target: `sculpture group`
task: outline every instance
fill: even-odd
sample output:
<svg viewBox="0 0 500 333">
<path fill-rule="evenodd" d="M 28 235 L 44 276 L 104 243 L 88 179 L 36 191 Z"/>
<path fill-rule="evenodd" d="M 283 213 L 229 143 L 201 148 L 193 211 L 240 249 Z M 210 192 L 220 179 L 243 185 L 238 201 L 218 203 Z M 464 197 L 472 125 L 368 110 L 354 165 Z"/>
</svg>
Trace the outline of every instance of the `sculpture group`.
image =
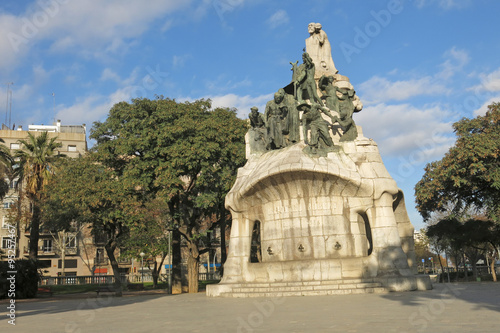
<svg viewBox="0 0 500 333">
<path fill-rule="evenodd" d="M 387 171 L 374 141 L 363 136 L 361 128 L 355 124 L 353 117 L 363 106 L 348 78 L 338 73 L 331 56 L 331 46 L 321 24 L 311 23 L 308 27 L 309 36 L 306 40 L 306 51 L 302 55 L 302 64 L 292 63 L 292 81 L 287 85 L 278 89 L 271 101 L 267 102 L 263 113 L 253 106 L 249 115 L 250 127 L 246 137 L 248 162 L 238 170 L 237 180 L 226 197 L 226 207 L 232 214 L 230 245 L 222 280 L 219 284 L 207 286 L 207 294 L 211 296 L 239 297 L 337 294 L 430 289 L 429 277 L 416 276 L 413 229 L 404 205 L 404 195 Z"/>
<path fill-rule="evenodd" d="M 320 149 L 323 153 L 333 149 L 332 135 L 340 134 L 340 141 L 354 141 L 357 136 L 357 130 L 353 117 L 353 113 L 361 111 L 363 105 L 346 77 L 338 74 L 330 54 L 331 50 L 327 35 L 321 28 L 321 24 L 311 23 L 309 27 L 310 36 L 306 41 L 307 51 L 302 54 L 302 64 L 289 62 L 292 66 L 292 78 L 291 83 L 275 92 L 273 100 L 267 103 L 262 115 L 255 106 L 251 109 L 250 118 L 252 142 L 251 147 L 253 152 L 264 152 L 284 148 L 297 143 L 302 140 L 309 146 L 307 151 L 315 155 Z M 317 78 L 317 70 L 315 62 L 319 64 L 319 71 L 323 74 Z"/>
</svg>

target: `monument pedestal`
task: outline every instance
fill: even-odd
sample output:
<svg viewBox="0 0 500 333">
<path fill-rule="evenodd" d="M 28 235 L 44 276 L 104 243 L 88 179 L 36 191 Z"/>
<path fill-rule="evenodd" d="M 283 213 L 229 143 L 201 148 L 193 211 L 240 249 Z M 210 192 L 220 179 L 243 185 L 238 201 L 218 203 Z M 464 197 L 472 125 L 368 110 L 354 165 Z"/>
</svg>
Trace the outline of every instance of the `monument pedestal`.
<svg viewBox="0 0 500 333">
<path fill-rule="evenodd" d="M 354 142 L 336 142 L 337 149 L 326 156 L 314 156 L 304 153 L 305 143 L 299 143 L 289 147 L 250 157 L 246 165 L 239 170 L 236 182 L 226 199 L 226 206 L 231 212 L 233 218 L 229 254 L 224 267 L 224 277 L 218 285 L 207 285 L 207 295 L 234 297 L 338 294 L 417 290 L 431 289 L 429 278 L 416 276 L 413 236 L 413 228 L 408 218 L 402 193 L 386 170 L 374 141 L 360 136 Z M 260 250 L 260 262 L 251 262 L 252 248 Z"/>
</svg>

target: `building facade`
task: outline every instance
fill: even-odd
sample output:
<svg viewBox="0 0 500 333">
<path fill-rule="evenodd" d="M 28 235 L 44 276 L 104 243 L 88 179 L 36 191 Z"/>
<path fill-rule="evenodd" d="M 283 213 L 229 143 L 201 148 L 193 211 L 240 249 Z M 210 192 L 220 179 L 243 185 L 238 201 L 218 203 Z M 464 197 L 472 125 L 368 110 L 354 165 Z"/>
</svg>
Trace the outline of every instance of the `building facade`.
<svg viewBox="0 0 500 333">
<path fill-rule="evenodd" d="M 106 275 L 112 273 L 104 248 L 104 240 L 92 236 L 90 228 L 86 226 L 79 226 L 75 224 L 70 232 L 52 232 L 41 227 L 38 248 L 38 258 L 43 268 L 44 276 L 81 276 L 99 274 Z M 56 141 L 62 145 L 57 150 L 57 154 L 63 154 L 71 158 L 77 158 L 85 154 L 87 150 L 86 131 L 86 125 L 62 125 L 60 119 L 52 125 L 29 125 L 27 131 L 20 126 L 16 129 L 11 129 L 4 125 L 0 131 L 0 138 L 4 139 L 4 144 L 12 153 L 23 148 L 19 140 L 26 139 L 29 133 L 48 132 L 50 137 L 57 137 Z M 1 225 L 0 229 L 1 249 L 1 260 L 7 260 L 8 249 L 12 247 L 11 236 L 15 228 L 16 240 L 15 254 L 17 259 L 23 259 L 28 257 L 30 231 L 28 226 L 19 221 L 11 221 L 12 208 L 20 204 L 27 204 L 21 200 L 22 186 L 17 186 L 18 179 L 9 182 L 9 191 L 3 199 L 0 209 L 0 217 Z M 133 270 L 132 259 L 119 259 L 121 268 L 125 274 Z"/>
</svg>

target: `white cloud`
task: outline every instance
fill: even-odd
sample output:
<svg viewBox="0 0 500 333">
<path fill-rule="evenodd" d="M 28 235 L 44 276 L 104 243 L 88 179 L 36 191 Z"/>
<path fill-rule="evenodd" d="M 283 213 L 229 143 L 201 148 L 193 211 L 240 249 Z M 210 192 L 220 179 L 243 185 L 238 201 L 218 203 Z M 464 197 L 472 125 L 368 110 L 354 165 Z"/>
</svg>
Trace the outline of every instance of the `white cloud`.
<svg viewBox="0 0 500 333">
<path fill-rule="evenodd" d="M 433 75 L 429 75 L 403 80 L 391 81 L 385 77 L 375 76 L 357 86 L 358 94 L 366 105 L 392 101 L 403 101 L 413 97 L 425 95 L 437 95 L 448 94 L 452 91 L 447 86 L 454 75 L 463 69 L 465 65 L 469 62 L 470 58 L 467 52 L 453 47 L 444 53 L 445 61 L 438 66 L 442 69 Z M 401 76 L 405 75 L 396 68 L 387 73 L 391 76 L 398 74 Z"/>
<path fill-rule="evenodd" d="M 62 122 L 68 124 L 85 124 L 89 127 L 96 121 L 103 121 L 114 104 L 123 101 L 129 101 L 132 97 L 133 92 L 131 87 L 125 87 L 127 88 L 119 89 L 108 96 L 93 94 L 84 98 L 80 98 L 76 100 L 75 104 L 66 107 L 64 106 L 59 107 L 56 115 L 57 119 L 61 119 Z"/>
<path fill-rule="evenodd" d="M 254 106 L 258 106 L 259 112 L 264 113 L 266 103 L 273 98 L 274 93 L 270 93 L 272 94 L 268 94 L 257 96 L 249 96 L 251 95 L 240 96 L 235 94 L 215 95 L 207 95 L 199 98 L 185 97 L 176 98 L 176 100 L 180 102 L 189 101 L 193 101 L 200 98 L 212 100 L 212 108 L 221 107 L 233 107 L 237 109 L 237 116 L 242 119 L 247 119 L 250 112 L 250 108 Z"/>
<path fill-rule="evenodd" d="M 456 49 L 458 48 L 454 47 L 447 51 L 444 56 L 447 58 L 444 63 L 441 63 L 442 71 L 437 74 L 435 78 L 449 79 L 459 71 L 461 71 L 465 65 L 469 62 L 470 58 L 467 52 L 464 50 Z"/>
<path fill-rule="evenodd" d="M 140 71 L 138 67 L 135 67 L 131 72 L 128 78 L 122 79 L 116 72 L 109 68 L 106 68 L 102 71 L 101 76 L 99 79 L 101 81 L 113 81 L 117 83 L 122 87 L 129 86 L 135 83 L 138 79 L 139 73 Z"/>
<path fill-rule="evenodd" d="M 75 1 L 49 0 L 51 1 L 33 3 L 22 15 L 0 14 L 0 28 L 2 32 L 0 39 L 0 54 L 2 54 L 2 67 L 8 68 L 14 64 L 18 58 L 28 52 L 30 48 L 42 41 L 48 41 L 52 51 L 64 51 L 79 52 L 83 47 L 92 50 L 98 54 L 104 49 L 110 52 L 120 51 L 130 43 L 130 39 L 134 39 L 148 30 L 153 22 L 190 5 L 191 1 L 161 0 L 149 0 L 145 6 L 143 2 L 132 0 L 108 0 L 104 2 L 97 0 Z M 41 5 L 45 2 L 49 5 Z"/>
<path fill-rule="evenodd" d="M 477 90 L 493 92 L 500 91 L 500 68 L 498 68 L 498 69 L 492 72 L 487 74 L 483 73 L 479 75 L 481 79 L 481 81 L 480 85 L 472 87 L 470 90 Z"/>
<path fill-rule="evenodd" d="M 425 6 L 432 5 L 437 5 L 442 8 L 445 9 L 459 9 L 464 8 L 472 4 L 472 0 L 416 0 L 416 3 L 417 7 L 421 8 Z"/>
<path fill-rule="evenodd" d="M 229 91 L 239 88 L 244 87 L 248 87 L 252 85 L 252 82 L 246 78 L 240 81 L 234 81 L 229 78 L 227 74 L 221 74 L 213 80 L 206 80 L 205 85 L 206 89 L 215 94 L 218 93 Z"/>
<path fill-rule="evenodd" d="M 434 78 L 430 76 L 402 81 L 402 80 L 392 82 L 387 79 L 382 77 L 375 76 L 362 83 L 358 87 L 358 94 L 362 99 L 363 103 L 368 105 L 382 102 L 395 101 L 400 101 L 408 99 L 415 96 L 424 95 L 430 95 L 445 94 L 450 91 L 441 83 L 437 82 Z"/>
<path fill-rule="evenodd" d="M 383 155 L 395 157 L 407 157 L 412 155 L 423 162 L 439 158 L 448 150 L 455 140 L 451 126 L 453 121 L 450 112 L 444 110 L 438 106 L 431 106 L 420 109 L 408 104 L 390 105 L 378 104 L 364 108 L 361 112 L 354 115 L 354 119 L 358 125 L 362 126 L 364 136 L 372 138 L 376 141 Z"/>
<path fill-rule="evenodd" d="M 484 116 L 488 110 L 488 106 L 495 102 L 496 103 L 500 102 L 500 94 L 499 94 L 492 97 L 490 98 L 481 105 L 482 106 L 473 112 L 474 116 Z"/>
<path fill-rule="evenodd" d="M 174 68 L 180 68 L 184 67 L 185 63 L 190 59 L 192 59 L 192 55 L 188 54 L 184 54 L 186 55 L 174 55 L 173 58 L 172 63 Z"/>
<path fill-rule="evenodd" d="M 281 25 L 285 25 L 290 22 L 289 21 L 289 17 L 286 11 L 282 9 L 281 9 L 277 11 L 267 20 L 267 24 L 273 29 Z"/>
<path fill-rule="evenodd" d="M 120 82 L 121 79 L 119 75 L 115 72 L 109 68 L 105 68 L 102 73 L 100 78 L 98 79 L 101 81 L 105 81 L 112 80 L 110 81 Z"/>
</svg>

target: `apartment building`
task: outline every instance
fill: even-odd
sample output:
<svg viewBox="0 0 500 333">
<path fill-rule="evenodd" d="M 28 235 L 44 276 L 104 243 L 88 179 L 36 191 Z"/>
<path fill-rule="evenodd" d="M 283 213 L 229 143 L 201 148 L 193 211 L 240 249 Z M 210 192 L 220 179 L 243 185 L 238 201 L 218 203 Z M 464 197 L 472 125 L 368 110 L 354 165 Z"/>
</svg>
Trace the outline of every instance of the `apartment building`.
<svg viewBox="0 0 500 333">
<path fill-rule="evenodd" d="M 70 232 L 63 232 L 55 233 L 42 227 L 40 231 L 40 238 L 38 246 L 38 258 L 43 266 L 45 276 L 75 275 L 112 274 L 111 267 L 104 250 L 104 240 L 93 237 L 89 226 L 79 226 L 75 224 Z M 87 150 L 86 131 L 86 125 L 62 125 L 60 119 L 52 125 L 29 125 L 27 131 L 20 126 L 16 129 L 11 129 L 4 125 L 0 131 L 0 138 L 4 139 L 4 144 L 12 152 L 22 148 L 19 140 L 27 138 L 28 132 L 48 132 L 50 137 L 57 137 L 56 141 L 62 144 L 57 152 L 72 158 L 76 158 L 85 154 Z M 7 256 L 7 250 L 11 245 L 10 241 L 13 227 L 17 236 L 16 243 L 16 258 L 27 258 L 30 232 L 26 225 L 22 225 L 18 222 L 9 222 L 8 215 L 12 206 L 17 204 L 22 189 L 15 189 L 18 180 L 14 180 L 10 185 L 9 193 L 4 197 L 0 210 L 0 219 L 1 223 L 0 234 L 2 252 L 0 260 L 5 260 Z M 123 272 L 127 273 L 132 270 L 132 259 L 120 259 L 120 265 Z"/>
</svg>

